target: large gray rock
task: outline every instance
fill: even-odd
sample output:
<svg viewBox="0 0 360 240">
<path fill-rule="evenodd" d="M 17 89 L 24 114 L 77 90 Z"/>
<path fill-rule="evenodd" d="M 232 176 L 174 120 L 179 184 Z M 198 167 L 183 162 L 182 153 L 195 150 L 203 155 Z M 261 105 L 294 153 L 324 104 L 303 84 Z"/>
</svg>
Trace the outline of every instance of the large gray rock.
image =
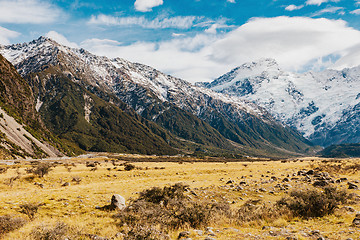
<svg viewBox="0 0 360 240">
<path fill-rule="evenodd" d="M 121 196 L 118 194 L 114 194 L 111 199 L 111 203 L 110 207 L 115 210 L 116 209 L 121 210 L 125 208 L 126 207 L 126 203 L 125 198 Z"/>
</svg>

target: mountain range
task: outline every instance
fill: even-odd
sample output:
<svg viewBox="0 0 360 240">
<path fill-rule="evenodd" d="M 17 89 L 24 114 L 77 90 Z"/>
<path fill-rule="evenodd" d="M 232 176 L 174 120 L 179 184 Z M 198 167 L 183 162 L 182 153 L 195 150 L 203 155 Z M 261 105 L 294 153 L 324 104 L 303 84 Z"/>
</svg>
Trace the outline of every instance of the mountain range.
<svg viewBox="0 0 360 240">
<path fill-rule="evenodd" d="M 77 49 L 63 46 L 48 38 L 42 37 L 29 43 L 0 46 L 0 52 L 16 69 L 21 76 L 17 76 L 28 88 L 31 104 L 27 105 L 29 109 L 19 109 L 17 113 L 36 116 L 44 131 L 52 135 L 54 140 L 50 141 L 41 136 L 37 137 L 65 154 L 74 154 L 86 151 L 128 152 L 150 154 L 206 154 L 276 156 L 291 156 L 313 153 L 314 149 L 311 143 L 295 130 L 274 118 L 265 108 L 237 96 L 231 96 L 191 84 L 183 80 L 168 75 L 148 66 L 119 58 L 111 59 L 92 54 L 83 49 Z M 61 141 L 62 147 L 55 144 Z M 3 102 L 9 103 L 8 99 Z"/>
<path fill-rule="evenodd" d="M 316 145 L 326 147 L 334 144 L 353 143 L 360 143 L 360 137 L 360 67 L 349 68 L 340 71 L 334 70 L 326 70 L 319 72 L 308 72 L 303 74 L 288 72 L 281 69 L 274 59 L 261 59 L 260 61 L 243 64 L 209 83 L 199 83 L 198 85 L 208 88 L 217 92 L 243 98 L 256 104 L 266 109 L 276 119 L 298 131 L 306 138 Z"/>
</svg>

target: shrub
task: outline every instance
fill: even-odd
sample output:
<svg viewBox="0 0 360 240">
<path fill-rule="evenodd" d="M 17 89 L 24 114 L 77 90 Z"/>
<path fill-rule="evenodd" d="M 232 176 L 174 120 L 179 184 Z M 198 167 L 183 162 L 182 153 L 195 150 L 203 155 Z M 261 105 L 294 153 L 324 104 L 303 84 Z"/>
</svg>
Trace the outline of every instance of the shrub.
<svg viewBox="0 0 360 240">
<path fill-rule="evenodd" d="M 83 180 L 81 178 L 77 176 L 73 176 L 72 179 L 72 181 L 78 184 L 81 184 L 79 183 Z"/>
<path fill-rule="evenodd" d="M 76 230 L 75 228 L 71 227 L 66 224 L 62 222 L 59 222 L 54 225 L 41 225 L 36 227 L 31 231 L 30 235 L 31 239 L 38 240 L 54 240 L 75 239 L 85 239 L 83 238 L 79 238 L 81 237 L 81 233 Z"/>
<path fill-rule="evenodd" d="M 142 200 L 153 203 L 160 204 L 162 201 L 164 205 L 168 205 L 167 204 L 170 199 L 178 200 L 182 200 L 186 198 L 185 193 L 186 189 L 190 188 L 189 187 L 188 185 L 185 185 L 181 183 L 177 183 L 171 186 L 165 186 L 164 188 L 154 187 L 140 192 L 138 200 Z"/>
<path fill-rule="evenodd" d="M 27 174 L 28 173 L 31 173 L 41 178 L 48 174 L 52 169 L 52 165 L 50 163 L 42 162 L 38 164 L 33 166 L 30 168 L 26 169 Z"/>
<path fill-rule="evenodd" d="M 344 191 L 338 191 L 336 188 L 328 187 L 323 191 L 317 190 L 295 191 L 291 192 L 290 197 L 281 199 L 278 203 L 279 206 L 285 206 L 291 210 L 295 216 L 306 218 L 315 217 L 321 217 L 333 213 L 340 203 L 345 203 L 349 199 L 349 195 Z"/>
<path fill-rule="evenodd" d="M 135 165 L 128 163 L 126 163 L 124 167 L 125 172 L 126 171 L 130 171 L 134 169 L 135 169 Z"/>
<path fill-rule="evenodd" d="M 145 226 L 137 225 L 134 227 L 129 231 L 125 233 L 124 239 L 131 240 L 165 240 L 170 239 L 170 237 L 164 233 L 156 229 L 155 227 L 151 226 Z"/>
<path fill-rule="evenodd" d="M 23 219 L 19 217 L 16 217 L 8 215 L 3 215 L 5 216 L 0 216 L 0 238 L 4 236 L 4 234 L 5 234 L 20 228 L 24 225 L 26 224 L 26 220 Z"/>
<path fill-rule="evenodd" d="M 117 217 L 120 221 L 121 226 L 126 225 L 134 227 L 138 225 L 147 226 L 157 225 L 163 230 L 175 230 L 188 227 L 199 228 L 207 226 L 216 219 L 224 218 L 224 216 L 229 216 L 231 213 L 229 204 L 225 201 L 220 203 L 213 203 L 206 201 L 202 201 L 198 199 L 190 199 L 185 193 L 188 186 L 179 183 L 168 187 L 160 188 L 155 187 L 141 192 L 139 198 L 133 202 L 120 213 Z"/>
<path fill-rule="evenodd" d="M 0 174 L 6 173 L 8 169 L 9 168 L 4 167 L 0 167 Z"/>
<path fill-rule="evenodd" d="M 43 204 L 29 203 L 24 204 L 20 205 L 20 209 L 19 212 L 24 214 L 28 216 L 30 220 L 33 220 L 35 218 L 35 214 L 36 214 L 40 206 L 43 206 Z"/>
</svg>

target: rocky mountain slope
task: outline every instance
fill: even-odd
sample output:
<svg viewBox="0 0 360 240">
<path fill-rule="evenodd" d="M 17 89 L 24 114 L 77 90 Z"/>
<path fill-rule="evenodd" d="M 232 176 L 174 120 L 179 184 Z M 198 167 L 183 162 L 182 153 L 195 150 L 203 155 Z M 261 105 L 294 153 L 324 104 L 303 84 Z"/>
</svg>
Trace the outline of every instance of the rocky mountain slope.
<svg viewBox="0 0 360 240">
<path fill-rule="evenodd" d="M 196 87 L 185 81 L 167 75 L 145 65 L 129 62 L 120 58 L 112 59 L 96 56 L 82 49 L 73 49 L 62 46 L 49 39 L 41 37 L 37 40 L 27 43 L 0 47 L 0 52 L 15 65 L 21 75 L 30 83 L 36 94 L 40 113 L 48 120 L 44 121 L 55 130 L 62 127 L 55 121 L 58 110 L 54 107 L 53 116 L 48 114 L 52 101 L 61 89 L 63 82 L 59 82 L 59 77 L 71 85 L 83 87 L 88 92 L 83 92 L 83 106 L 80 115 L 90 119 L 94 116 L 91 101 L 88 96 L 96 96 L 107 102 L 115 105 L 128 113 L 141 115 L 141 121 L 150 120 L 168 131 L 178 139 L 191 143 L 200 144 L 199 151 L 207 151 L 212 148 L 221 149 L 232 151 L 237 148 L 245 152 L 251 149 L 263 153 L 291 154 L 295 152 L 303 153 L 312 149 L 308 142 L 299 134 L 295 131 L 274 120 L 268 112 L 252 103 L 236 97 L 231 97 L 200 87 Z M 162 133 L 163 138 L 166 142 L 173 141 Z M 72 102 L 80 101 L 74 98 Z M 54 92 L 50 89 L 59 89 Z"/>
<path fill-rule="evenodd" d="M 18 73 L 14 67 L 2 56 L 0 54 L 0 141 L 0 156 L 5 157 L 47 157 L 45 156 L 55 157 L 63 154 L 55 148 L 56 144 L 55 140 L 51 133 L 47 131 L 35 109 L 35 101 L 30 87 Z"/>
<path fill-rule="evenodd" d="M 360 142 L 360 116 L 359 112 L 360 108 L 360 67 L 345 69 L 341 71 L 327 70 L 318 73 L 312 72 L 301 74 L 287 72 L 280 69 L 275 60 L 271 59 L 263 59 L 257 62 L 247 63 L 233 70 L 210 83 L 199 84 L 218 92 L 241 97 L 253 102 L 267 109 L 275 118 L 292 127 L 300 131 L 304 136 L 315 144 L 326 146 L 333 144 L 346 143 L 355 143 Z"/>
<path fill-rule="evenodd" d="M 103 100 L 88 91 L 83 87 L 69 80 L 57 66 L 48 66 L 43 71 L 29 74 L 26 81 L 19 75 L 14 67 L 2 57 L 0 80 L 1 91 L 0 102 L 3 109 L 0 121 L 3 140 L 3 149 L 16 154 L 5 154 L 7 158 L 11 155 L 36 157 L 55 156 L 60 153 L 50 146 L 46 146 L 38 140 L 51 140 L 52 145 L 67 154 L 81 153 L 83 150 L 90 151 L 127 152 L 150 154 L 176 154 L 178 151 L 169 146 L 161 137 L 152 132 L 151 128 L 161 133 L 166 131 L 150 124 L 148 128 L 138 117 L 131 116 L 123 111 L 118 107 Z M 37 139 L 28 132 L 35 133 Z M 56 153 L 50 152 L 48 148 L 52 149 Z M 5 68 L 2 63 L 6 64 Z"/>
</svg>

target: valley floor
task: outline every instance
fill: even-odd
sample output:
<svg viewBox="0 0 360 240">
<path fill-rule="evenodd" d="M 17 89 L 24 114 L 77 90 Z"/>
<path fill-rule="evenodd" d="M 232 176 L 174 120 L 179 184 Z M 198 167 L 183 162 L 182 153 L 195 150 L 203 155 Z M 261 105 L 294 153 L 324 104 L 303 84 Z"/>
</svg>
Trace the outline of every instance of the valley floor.
<svg viewBox="0 0 360 240">
<path fill-rule="evenodd" d="M 188 186 L 185 195 L 188 203 L 196 202 L 205 205 L 218 203 L 231 207 L 223 212 L 221 207 L 217 208 L 218 215 L 207 215 L 209 219 L 204 219 L 205 224 L 184 221 L 182 223 L 168 228 L 164 219 L 158 222 L 154 219 L 154 230 L 150 227 L 152 219 L 145 220 L 138 216 L 142 224 L 149 223 L 148 229 L 142 230 L 151 239 L 166 239 L 167 234 L 171 239 L 177 239 L 180 233 L 185 237 L 196 239 L 316 239 L 322 237 L 326 239 L 360 239 L 360 218 L 358 226 L 353 220 L 360 209 L 360 189 L 348 189 L 350 185 L 359 185 L 359 159 L 335 159 L 327 160 L 315 158 L 293 159 L 278 161 L 259 161 L 255 159 L 239 162 L 226 162 L 222 160 L 218 162 L 200 162 L 204 159 L 161 158 L 131 155 L 103 156 L 90 155 L 76 158 L 46 160 L 42 162 L 55 162 L 48 174 L 41 177 L 34 169 L 41 164 L 41 160 L 35 161 L 2 161 L 0 167 L 0 203 L 0 235 L 5 239 L 46 239 L 44 236 L 51 236 L 47 239 L 60 239 L 68 234 L 70 239 L 124 239 L 137 239 L 131 231 L 132 224 L 129 220 L 131 214 L 125 219 L 118 215 L 130 214 L 116 211 L 106 211 L 103 206 L 109 205 L 113 194 L 119 194 L 125 198 L 127 204 L 133 204 L 135 199 L 139 198 L 139 193 L 153 187 L 163 188 L 180 182 Z M 290 207 L 289 201 L 295 201 L 293 192 L 309 193 L 313 190 L 317 193 L 324 193 L 326 185 L 336 187 L 338 192 L 342 191 L 347 197 L 335 197 L 336 205 L 329 213 L 319 217 L 307 216 L 293 209 L 278 208 L 281 198 Z M 5 225 L 4 220 L 14 221 L 12 226 Z"/>
</svg>

